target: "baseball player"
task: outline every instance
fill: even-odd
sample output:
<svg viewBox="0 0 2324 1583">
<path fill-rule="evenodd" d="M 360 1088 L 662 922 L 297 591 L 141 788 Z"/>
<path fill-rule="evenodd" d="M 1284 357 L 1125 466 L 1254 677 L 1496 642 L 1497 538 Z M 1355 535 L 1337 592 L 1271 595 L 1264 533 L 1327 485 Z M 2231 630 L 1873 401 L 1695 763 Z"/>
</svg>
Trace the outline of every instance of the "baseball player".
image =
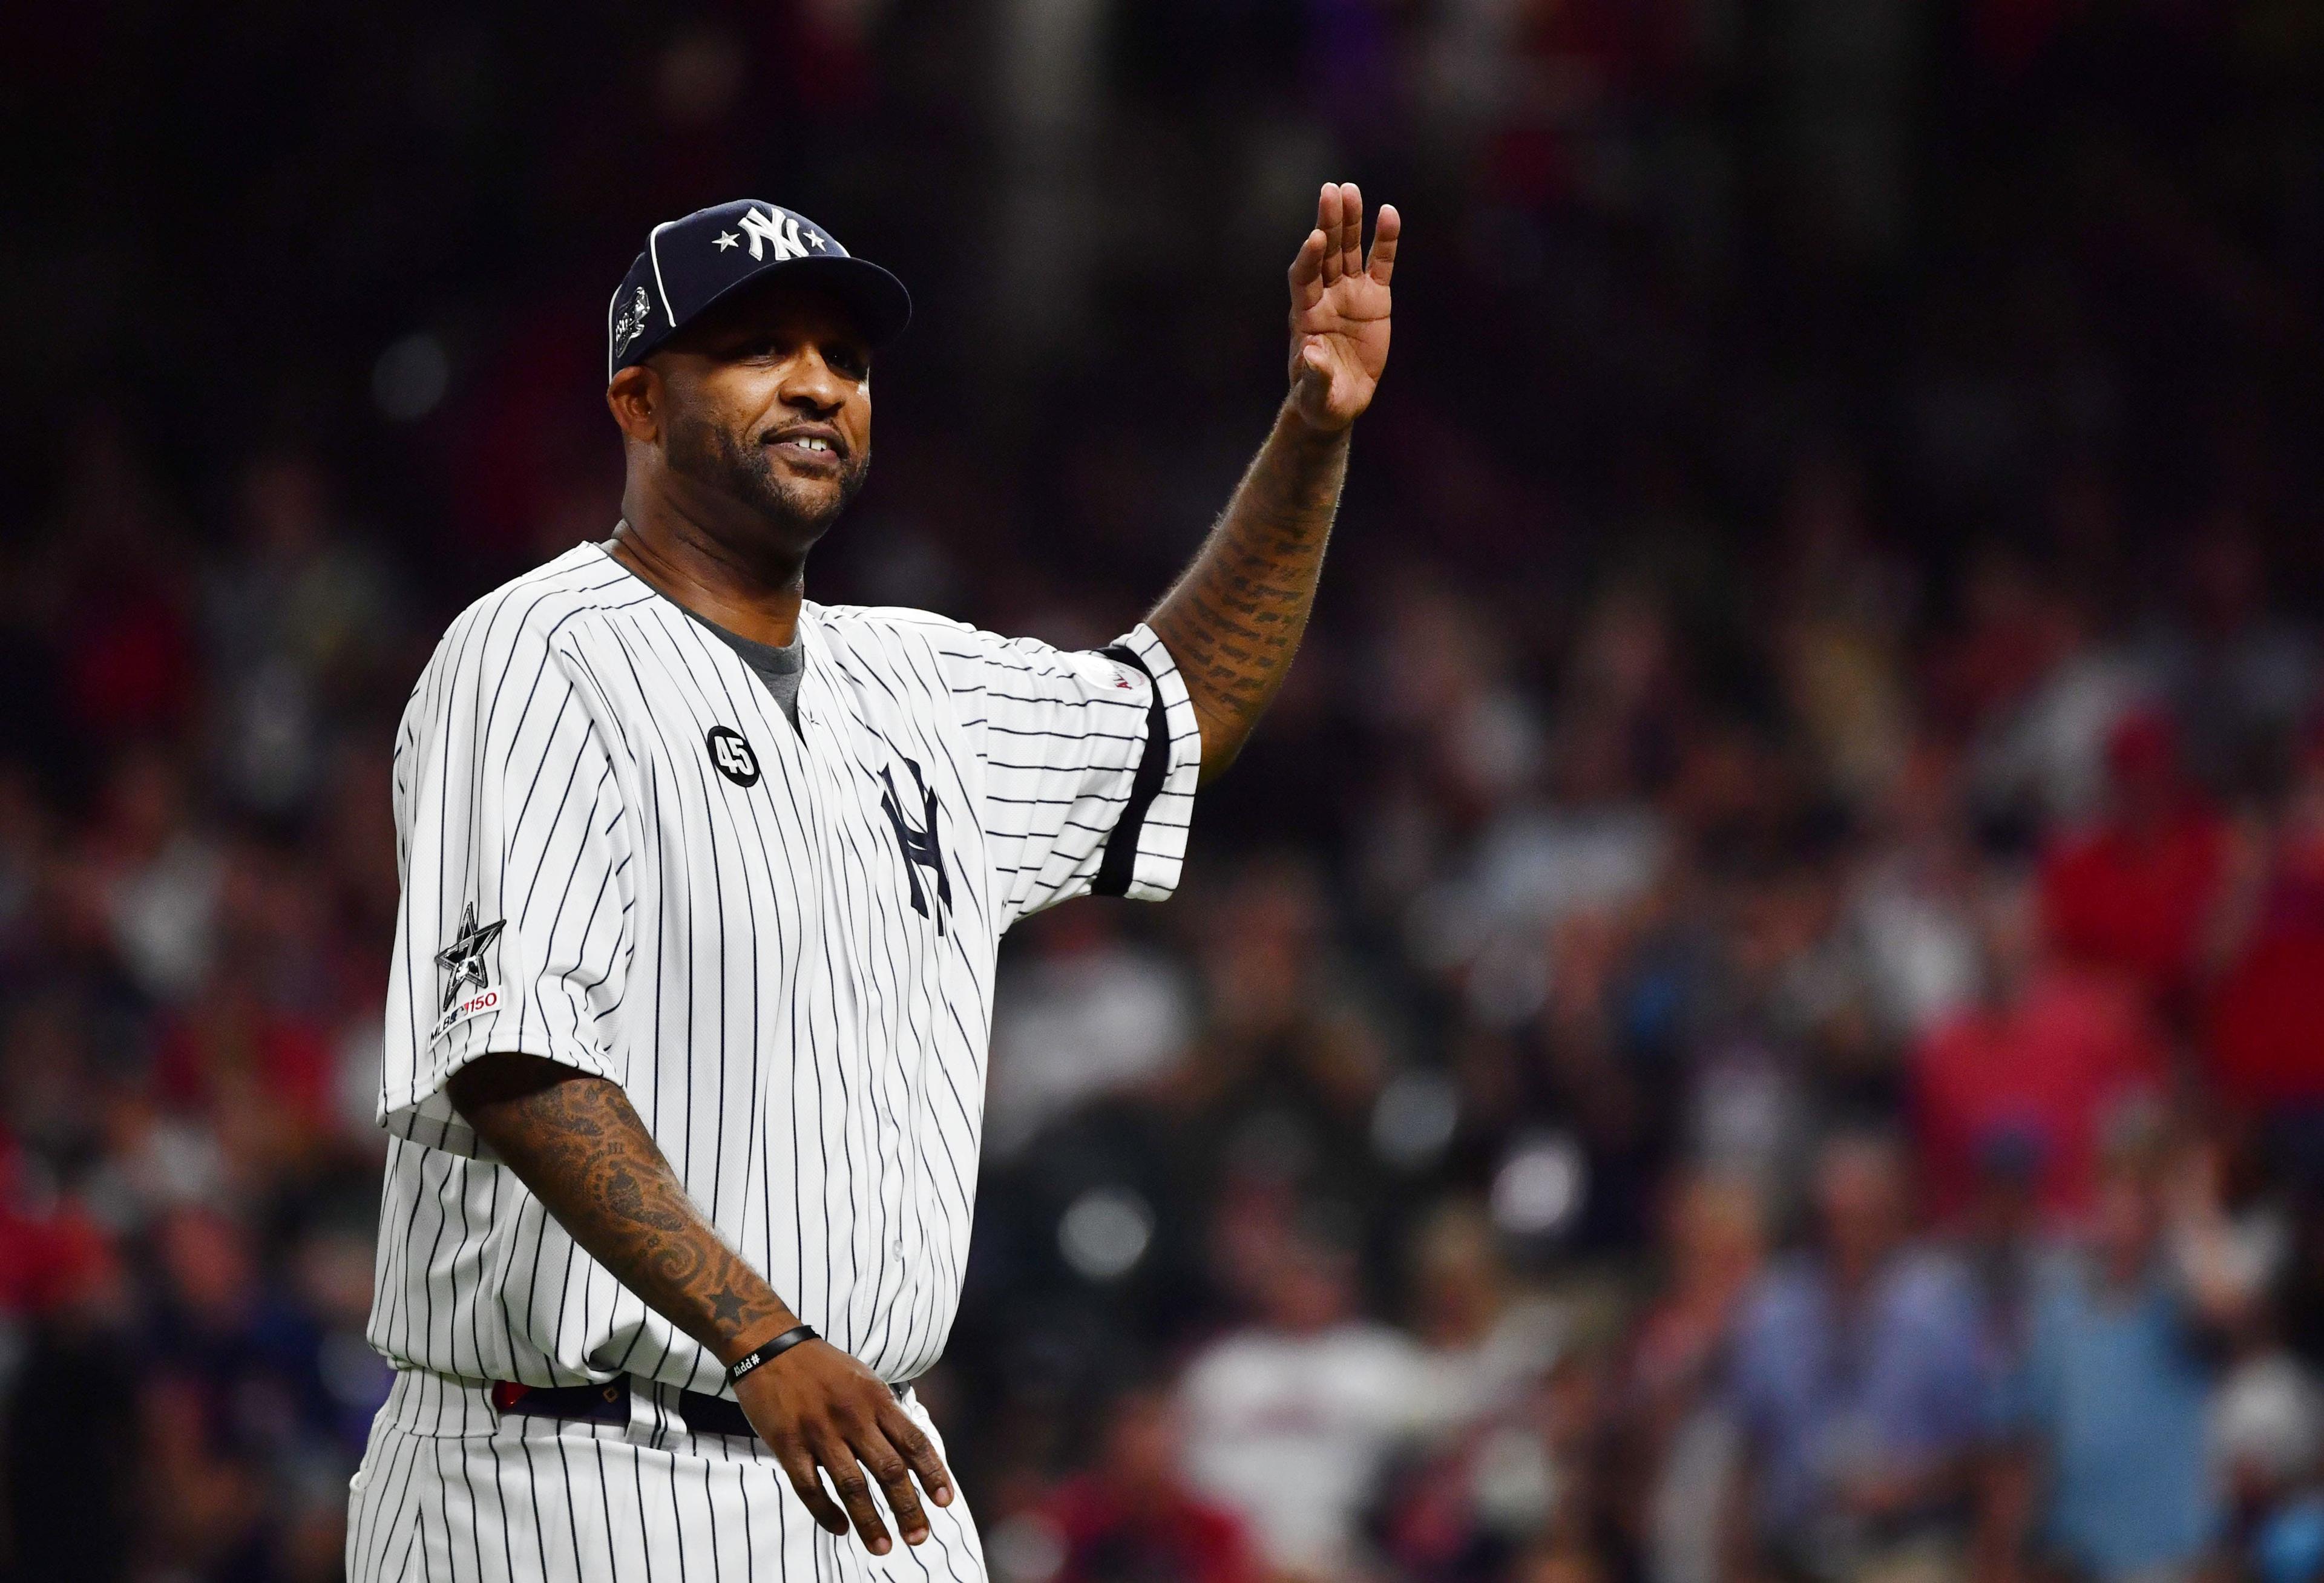
<svg viewBox="0 0 2324 1583">
<path fill-rule="evenodd" d="M 942 1354 L 969 1247 L 996 945 L 1017 918 L 1084 893 L 1162 899 L 1177 883 L 1195 785 L 1230 763 L 1286 672 L 1308 616 L 1357 419 L 1385 367 L 1398 216 L 1382 207 L 1368 258 L 1358 189 L 1328 184 L 1290 272 L 1290 390 L 1271 431 L 1190 569 L 1145 621 L 1104 651 L 1071 653 L 909 611 L 819 605 L 803 599 L 802 566 L 867 474 L 872 354 L 910 316 L 902 285 L 803 216 L 766 202 L 732 202 L 656 226 L 608 308 L 607 400 L 626 451 L 623 516 L 611 532 L 482 598 L 451 625 L 410 699 L 394 750 L 393 795 L 401 890 L 378 1115 L 390 1137 L 370 1339 L 397 1370 L 353 1485 L 346 1561 L 351 1578 L 982 1579 L 980 1542 L 911 1382 Z"/>
</svg>

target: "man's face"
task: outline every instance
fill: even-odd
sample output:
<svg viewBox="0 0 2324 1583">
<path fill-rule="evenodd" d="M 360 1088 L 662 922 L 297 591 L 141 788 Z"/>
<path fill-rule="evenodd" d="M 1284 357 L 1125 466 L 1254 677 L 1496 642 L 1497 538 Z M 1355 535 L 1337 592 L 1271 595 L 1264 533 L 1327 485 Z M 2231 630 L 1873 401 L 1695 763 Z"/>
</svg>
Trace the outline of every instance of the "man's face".
<svg viewBox="0 0 2324 1583">
<path fill-rule="evenodd" d="M 2133 1167 L 2118 1166 L 2107 1172 L 2100 1184 L 2092 1220 L 2093 1236 L 2099 1253 L 2116 1279 L 2126 1282 L 2143 1273 L 2162 1234 L 2163 1217 L 2160 1196 L 2150 1174 Z"/>
<path fill-rule="evenodd" d="M 650 359 L 664 387 L 664 446 L 669 471 L 682 486 L 711 492 L 741 503 L 779 536 L 786 549 L 802 553 L 821 537 L 861 487 L 870 464 L 870 348 L 840 306 L 818 294 L 763 289 L 693 327 Z"/>
<path fill-rule="evenodd" d="M 1354 1272 L 1351 1259 L 1335 1250 L 1295 1242 L 1286 1249 L 1270 1274 L 1261 1294 L 1261 1305 L 1270 1321 L 1277 1328 L 1302 1336 L 1323 1330 L 1346 1319 L 1354 1307 Z"/>
<path fill-rule="evenodd" d="M 1901 1232 L 1904 1218 L 1903 1188 L 1897 1161 L 1886 1146 L 1869 1142 L 1845 1141 L 1831 1146 L 1819 1166 L 1814 1192 L 1828 1253 L 1842 1264 L 1868 1266 L 1884 1256 Z"/>
</svg>

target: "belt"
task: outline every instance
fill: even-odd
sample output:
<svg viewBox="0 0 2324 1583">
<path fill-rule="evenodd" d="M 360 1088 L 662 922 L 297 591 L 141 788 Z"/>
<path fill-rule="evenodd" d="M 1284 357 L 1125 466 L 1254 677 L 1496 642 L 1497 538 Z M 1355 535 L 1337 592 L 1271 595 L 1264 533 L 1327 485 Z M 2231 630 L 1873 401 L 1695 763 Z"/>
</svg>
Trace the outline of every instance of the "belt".
<svg viewBox="0 0 2324 1583">
<path fill-rule="evenodd" d="M 513 1382 L 495 1382 L 491 1388 L 492 1404 L 503 1413 L 622 1424 L 629 1422 L 632 1376 L 624 1375 L 611 1382 L 559 1387 L 535 1387 Z M 684 1390 L 678 1392 L 678 1411 L 689 1432 L 750 1437 L 756 1433 L 738 1403 L 722 1397 Z M 909 1382 L 889 1386 L 900 1402 L 909 1388 Z"/>
<path fill-rule="evenodd" d="M 490 1390 L 493 1406 L 504 1413 L 625 1425 L 630 1420 L 631 1376 L 623 1376 L 611 1382 L 560 1387 L 535 1387 L 513 1382 L 495 1382 Z M 678 1411 L 689 1432 L 749 1437 L 756 1434 L 740 1404 L 725 1398 L 690 1391 L 678 1392 Z"/>
</svg>

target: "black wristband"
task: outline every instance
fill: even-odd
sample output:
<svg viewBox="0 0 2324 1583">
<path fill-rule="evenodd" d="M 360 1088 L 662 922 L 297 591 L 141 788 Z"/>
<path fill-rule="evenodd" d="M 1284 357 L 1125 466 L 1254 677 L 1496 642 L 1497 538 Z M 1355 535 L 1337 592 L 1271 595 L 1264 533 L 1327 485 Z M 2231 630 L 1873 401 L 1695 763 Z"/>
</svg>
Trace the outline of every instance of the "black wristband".
<svg viewBox="0 0 2324 1583">
<path fill-rule="evenodd" d="M 726 1381 L 731 1385 L 800 1343 L 818 1339 L 818 1332 L 810 1325 L 802 1323 L 778 1335 L 733 1363 L 726 1369 Z"/>
</svg>

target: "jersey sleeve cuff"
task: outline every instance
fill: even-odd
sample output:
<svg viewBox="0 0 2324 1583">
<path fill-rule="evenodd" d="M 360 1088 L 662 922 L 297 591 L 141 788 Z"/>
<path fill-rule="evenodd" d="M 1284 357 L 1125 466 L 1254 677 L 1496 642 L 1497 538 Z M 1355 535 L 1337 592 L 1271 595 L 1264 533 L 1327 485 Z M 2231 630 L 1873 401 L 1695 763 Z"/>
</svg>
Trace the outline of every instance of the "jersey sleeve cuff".
<svg viewBox="0 0 2324 1583">
<path fill-rule="evenodd" d="M 481 1158 L 490 1152 L 452 1106 L 447 1089 L 453 1075 L 487 1054 L 530 1054 L 617 1083 L 622 1080 L 604 1051 L 581 1034 L 589 1014 L 585 1007 L 567 1007 L 560 1017 L 556 1003 L 564 998 L 552 989 L 544 994 L 511 997 L 495 984 L 470 998 L 471 1002 L 491 999 L 494 1003 L 462 1015 L 463 1006 L 451 1008 L 421 1050 L 418 1073 L 409 1081 L 392 1083 L 383 1091 L 376 1119 L 392 1135 L 455 1155 Z"/>
<path fill-rule="evenodd" d="M 1201 732 L 1183 676 L 1163 641 L 1142 622 L 1120 640 L 1143 662 L 1163 703 L 1168 756 L 1160 786 L 1140 824 L 1130 876 L 1124 895 L 1139 900 L 1163 900 L 1174 892 L 1182 876 L 1201 761 Z"/>
</svg>

